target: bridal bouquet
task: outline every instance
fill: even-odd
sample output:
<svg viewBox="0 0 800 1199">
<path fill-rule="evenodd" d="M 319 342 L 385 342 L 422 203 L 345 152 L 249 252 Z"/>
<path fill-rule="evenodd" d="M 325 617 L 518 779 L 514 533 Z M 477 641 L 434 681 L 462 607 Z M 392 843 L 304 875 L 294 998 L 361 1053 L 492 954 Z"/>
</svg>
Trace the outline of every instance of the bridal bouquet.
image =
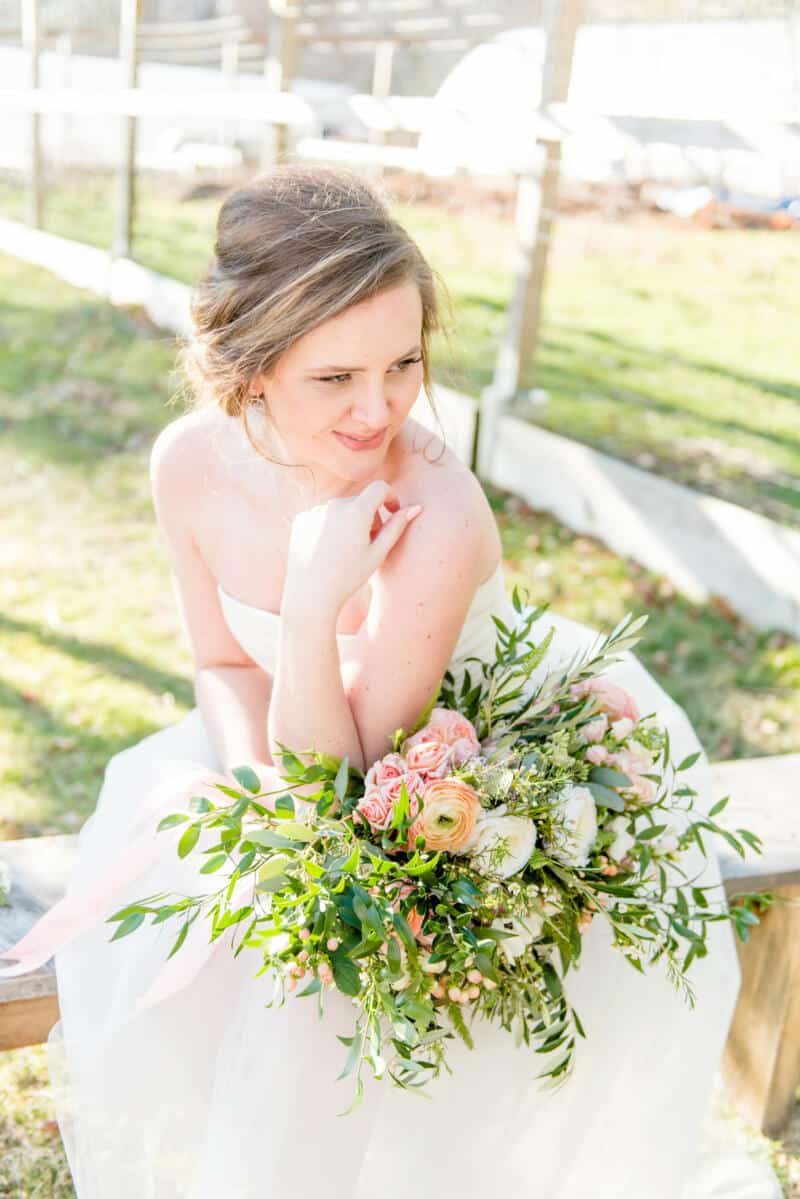
<svg viewBox="0 0 800 1199">
<path fill-rule="evenodd" d="M 150 914 L 155 922 L 176 918 L 183 923 L 169 956 L 179 951 L 191 923 L 203 915 L 212 942 L 231 926 L 242 926 L 236 953 L 255 950 L 275 981 L 272 1001 L 317 995 L 321 1015 L 326 987 L 352 998 L 355 1023 L 340 1078 L 355 1072 L 354 1110 L 362 1097 L 364 1064 L 402 1089 L 419 1088 L 447 1066 L 446 1043 L 457 1034 L 472 1048 L 470 1025 L 477 1016 L 497 1022 L 541 1056 L 544 1085 L 557 1085 L 569 1076 L 582 1023 L 569 1001 L 568 972 L 580 960 L 583 935 L 597 917 L 610 923 L 614 946 L 638 972 L 662 962 L 690 1004 L 694 998 L 686 973 L 693 959 L 706 955 L 709 922 L 731 920 L 743 941 L 758 918 L 746 904 L 728 909 L 687 871 L 688 849 L 705 860 L 704 834 L 721 836 L 744 857 L 744 843 L 760 853 L 759 839 L 743 828 L 732 834 L 713 820 L 728 800 L 720 800 L 706 816 L 693 810 L 696 791 L 680 778 L 700 755 L 672 763 L 668 733 L 602 672 L 636 641 L 646 618 L 627 617 L 595 647 L 534 682 L 532 675 L 544 661 L 554 630 L 536 644 L 529 633 L 546 608 L 524 608 L 516 588 L 512 603 L 519 618 L 510 629 L 498 616 L 495 660 L 467 670 L 457 691 L 449 671 L 413 730 L 395 732 L 390 751 L 363 774 L 341 761 L 310 753 L 311 765 L 281 745 L 284 787 L 268 807 L 257 774 L 246 765 L 233 771 L 240 788 L 217 784 L 219 803 L 201 795 L 160 822 L 159 830 L 184 825 L 176 852 L 187 857 L 204 830 L 214 832 L 201 873 L 225 876 L 219 891 L 159 903 L 132 903 L 108 918 L 120 923 L 114 939 L 129 934 Z M 252 902 L 235 907 L 230 898 L 243 878 L 253 876 Z"/>
</svg>

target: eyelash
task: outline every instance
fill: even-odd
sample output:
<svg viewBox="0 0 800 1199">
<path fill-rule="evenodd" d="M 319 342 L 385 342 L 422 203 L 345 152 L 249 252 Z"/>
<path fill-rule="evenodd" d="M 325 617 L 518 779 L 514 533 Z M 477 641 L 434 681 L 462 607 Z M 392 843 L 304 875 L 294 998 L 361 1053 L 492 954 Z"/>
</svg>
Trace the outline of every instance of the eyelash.
<svg viewBox="0 0 800 1199">
<path fill-rule="evenodd" d="M 349 372 L 348 373 L 325 377 L 319 377 L 317 381 L 330 382 L 338 385 L 338 380 L 345 380 L 350 378 Z M 404 369 L 413 364 L 419 363 L 423 360 L 420 354 L 418 357 L 407 359 L 397 365 Z"/>
</svg>

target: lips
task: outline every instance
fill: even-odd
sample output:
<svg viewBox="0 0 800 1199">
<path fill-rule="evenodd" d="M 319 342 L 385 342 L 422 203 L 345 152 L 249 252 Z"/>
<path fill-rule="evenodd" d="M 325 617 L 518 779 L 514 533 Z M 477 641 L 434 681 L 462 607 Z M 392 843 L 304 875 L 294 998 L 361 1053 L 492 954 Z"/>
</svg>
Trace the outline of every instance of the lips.
<svg viewBox="0 0 800 1199">
<path fill-rule="evenodd" d="M 382 444 L 387 430 L 385 429 L 379 431 L 371 437 L 367 438 L 358 437 L 334 431 L 334 434 L 341 443 L 349 448 L 356 450 L 365 450 L 377 448 Z"/>
</svg>

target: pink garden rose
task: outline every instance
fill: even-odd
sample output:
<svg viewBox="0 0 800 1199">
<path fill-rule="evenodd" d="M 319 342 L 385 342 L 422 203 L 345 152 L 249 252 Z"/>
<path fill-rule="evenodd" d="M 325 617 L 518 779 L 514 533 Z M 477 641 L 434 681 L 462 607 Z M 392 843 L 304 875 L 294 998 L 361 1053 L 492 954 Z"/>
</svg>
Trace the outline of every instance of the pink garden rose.
<svg viewBox="0 0 800 1199">
<path fill-rule="evenodd" d="M 579 735 L 585 742 L 594 743 L 600 742 L 607 733 L 609 726 L 608 717 L 603 713 L 590 721 L 579 730 Z"/>
<path fill-rule="evenodd" d="M 373 830 L 381 830 L 387 827 L 391 820 L 392 810 L 392 803 L 390 798 L 384 795 L 381 789 L 373 786 L 359 799 L 355 811 L 365 819 Z"/>
<path fill-rule="evenodd" d="M 406 771 L 402 774 L 389 777 L 379 786 L 369 786 L 356 806 L 356 810 L 364 816 L 374 830 L 385 830 L 391 822 L 394 806 L 399 801 L 403 783 L 409 795 L 409 814 L 413 820 L 418 814 L 419 808 L 418 798 L 425 788 L 425 780 L 418 772 Z"/>
<path fill-rule="evenodd" d="M 391 778 L 395 778 L 403 774 L 406 768 L 406 764 L 402 755 L 398 753 L 391 753 L 386 755 L 373 764 L 367 772 L 365 778 L 365 783 L 367 790 L 372 786 L 380 786 Z"/>
<path fill-rule="evenodd" d="M 631 795 L 643 804 L 650 804 L 656 797 L 657 789 L 652 780 L 643 777 L 643 775 L 652 771 L 654 766 L 653 755 L 646 747 L 634 741 L 627 747 L 609 755 L 607 761 L 608 766 L 615 766 L 630 778 L 632 787 L 623 789 L 623 793 Z"/>
<path fill-rule="evenodd" d="M 573 699 L 583 698 L 594 693 L 600 709 L 612 721 L 628 718 L 635 724 L 640 718 L 638 707 L 633 697 L 623 688 L 601 675 L 571 685 L 570 692 Z"/>
<path fill-rule="evenodd" d="M 429 777 L 441 777 L 447 773 L 453 755 L 451 747 L 444 740 L 434 739 L 421 739 L 407 749 L 406 757 L 409 770 L 423 773 Z"/>
<path fill-rule="evenodd" d="M 586 752 L 586 759 L 594 765 L 600 765 L 606 762 L 609 757 L 609 751 L 602 745 L 592 744 Z"/>
<path fill-rule="evenodd" d="M 452 747 L 463 741 L 472 745 L 476 754 L 480 751 L 480 746 L 475 729 L 471 722 L 456 711 L 444 708 L 434 708 L 432 712 L 426 727 L 439 730 L 445 742 Z"/>
</svg>

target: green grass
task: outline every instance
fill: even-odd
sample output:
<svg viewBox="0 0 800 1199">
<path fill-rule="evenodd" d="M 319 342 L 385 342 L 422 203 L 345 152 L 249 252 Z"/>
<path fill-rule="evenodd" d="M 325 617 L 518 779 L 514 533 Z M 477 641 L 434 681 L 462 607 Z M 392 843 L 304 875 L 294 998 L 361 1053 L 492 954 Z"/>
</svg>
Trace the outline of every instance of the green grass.
<svg viewBox="0 0 800 1199">
<path fill-rule="evenodd" d="M 0 503 L 4 516 L 0 596 L 0 838 L 76 830 L 93 810 L 105 764 L 112 753 L 177 720 L 192 704 L 189 656 L 180 636 L 165 555 L 154 524 L 147 483 L 147 452 L 157 432 L 174 414 L 165 406 L 173 385 L 174 339 L 153 328 L 139 313 L 112 308 L 40 271 L 0 256 Z M 503 541 L 509 582 L 528 586 L 533 600 L 606 629 L 627 610 L 651 612 L 648 635 L 637 651 L 666 689 L 685 705 L 712 758 L 800 749 L 800 646 L 782 634 L 758 634 L 715 605 L 694 605 L 676 595 L 666 580 L 612 554 L 597 542 L 576 535 L 503 492 L 489 492 Z M 11 1199 L 73 1199 L 49 1093 L 44 1046 L 0 1054 L 0 1194 Z M 788 1177 L 797 1178 L 797 1131 L 785 1143 L 760 1141 Z"/>
<path fill-rule="evenodd" d="M 540 424 L 667 476 L 800 527 L 800 353 L 791 331 L 800 321 L 800 235 L 751 231 L 711 232 L 644 220 L 615 224 L 584 216 L 562 218 L 558 224 L 546 297 L 544 329 L 536 384 L 549 392 L 549 405 L 535 417 Z M 489 383 L 511 287 L 512 229 L 509 221 L 478 211 L 449 211 L 439 205 L 395 204 L 395 209 L 446 282 L 454 302 L 452 335 L 435 348 L 435 376 L 475 396 Z M 147 266 L 192 283 L 208 261 L 220 195 L 143 174 L 139 188 L 134 255 Z M 49 192 L 44 224 L 49 230 L 107 248 L 111 240 L 113 191 L 109 178 L 91 176 L 63 180 Z M 24 213 L 24 196 L 18 185 L 0 183 L 0 213 L 17 217 Z"/>
</svg>

